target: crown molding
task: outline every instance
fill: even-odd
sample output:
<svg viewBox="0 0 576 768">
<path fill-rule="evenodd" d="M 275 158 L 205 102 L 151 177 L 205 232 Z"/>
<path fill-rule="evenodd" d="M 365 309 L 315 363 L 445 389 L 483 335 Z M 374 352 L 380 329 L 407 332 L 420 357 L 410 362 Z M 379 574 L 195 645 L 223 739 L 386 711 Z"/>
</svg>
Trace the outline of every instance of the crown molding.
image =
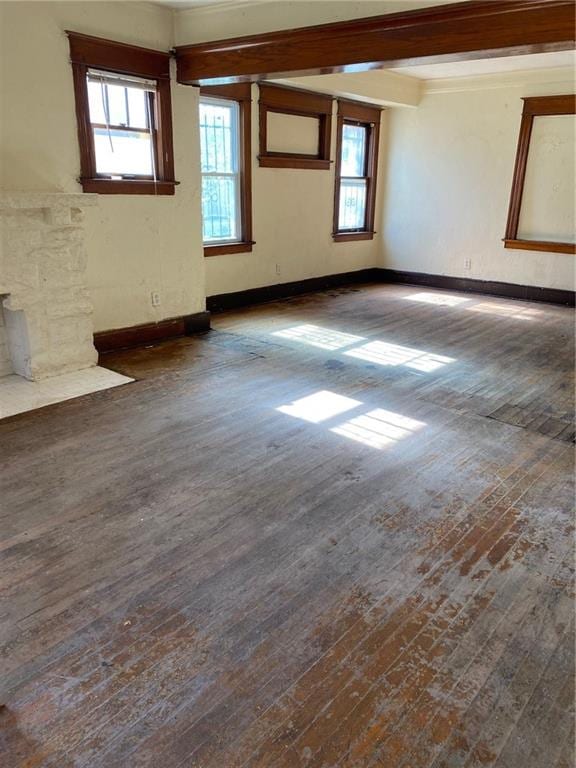
<svg viewBox="0 0 576 768">
<path fill-rule="evenodd" d="M 557 86 L 559 91 L 574 90 L 576 86 L 576 75 L 573 68 L 569 67 L 554 68 L 517 71 L 501 73 L 493 73 L 464 77 L 441 78 L 421 81 L 422 85 L 422 95 L 442 93 L 490 90 L 518 87 L 526 85 L 538 85 Z"/>
</svg>

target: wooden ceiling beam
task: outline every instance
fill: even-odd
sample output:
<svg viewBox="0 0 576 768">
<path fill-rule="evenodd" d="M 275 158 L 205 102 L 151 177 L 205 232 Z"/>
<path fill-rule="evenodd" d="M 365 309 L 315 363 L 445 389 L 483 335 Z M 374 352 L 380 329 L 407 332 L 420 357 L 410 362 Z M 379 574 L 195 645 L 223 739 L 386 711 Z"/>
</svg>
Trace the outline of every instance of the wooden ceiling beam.
<svg viewBox="0 0 576 768">
<path fill-rule="evenodd" d="M 574 48 L 575 41 L 576 15 L 574 0 L 473 0 L 464 2 L 366 18 L 177 47 L 175 51 L 178 68 L 178 81 L 187 84 L 200 84 L 251 81 L 272 78 L 368 70 L 410 64 L 462 60 L 492 56 L 525 54 Z"/>
</svg>

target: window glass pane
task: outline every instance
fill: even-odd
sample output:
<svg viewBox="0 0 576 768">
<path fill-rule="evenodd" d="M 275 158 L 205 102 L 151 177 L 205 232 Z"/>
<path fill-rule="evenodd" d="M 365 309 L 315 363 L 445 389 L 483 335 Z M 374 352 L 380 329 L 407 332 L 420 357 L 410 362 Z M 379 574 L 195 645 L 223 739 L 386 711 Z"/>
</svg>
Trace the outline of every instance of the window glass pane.
<svg viewBox="0 0 576 768">
<path fill-rule="evenodd" d="M 147 112 L 149 95 L 147 91 L 141 88 L 133 88 L 103 83 L 88 79 L 88 91 L 90 118 L 92 123 L 119 125 L 125 125 L 136 128 L 147 128 L 149 124 Z"/>
<path fill-rule="evenodd" d="M 128 126 L 136 128 L 148 128 L 148 106 L 147 101 L 150 97 L 146 91 L 139 89 L 126 88 L 128 103 Z"/>
<path fill-rule="evenodd" d="M 237 188 L 238 180 L 237 176 L 224 176 L 210 175 L 202 178 L 202 187 L 203 238 L 205 242 L 239 239 L 240 234 L 237 228 L 238 217 L 237 206 Z"/>
<path fill-rule="evenodd" d="M 341 167 L 340 176 L 356 177 L 365 175 L 366 159 L 367 129 L 365 126 L 359 126 L 344 124 L 342 132 L 342 144 Z"/>
<path fill-rule="evenodd" d="M 200 102 L 201 171 L 203 172 L 232 173 L 237 171 L 237 163 L 238 107 L 237 103 L 233 102 L 227 104 L 206 102 Z"/>
<path fill-rule="evenodd" d="M 96 160 L 96 169 L 98 174 L 122 175 L 123 174 L 153 176 L 152 146 L 150 133 L 118 130 L 119 129 L 93 128 Z"/>
<path fill-rule="evenodd" d="M 89 105 L 90 119 L 92 123 L 99 123 L 101 124 L 106 122 L 104 107 L 105 91 L 106 86 L 105 86 L 93 81 L 88 81 L 88 91 Z"/>
<path fill-rule="evenodd" d="M 109 123 L 117 125 L 128 125 L 126 105 L 126 88 L 114 85 L 105 85 L 105 89 L 107 93 L 109 113 Z"/>
<path fill-rule="evenodd" d="M 361 230 L 365 228 L 367 181 L 363 179 L 342 179 L 340 187 L 340 198 L 338 224 L 338 230 L 348 230 L 357 229 Z"/>
</svg>

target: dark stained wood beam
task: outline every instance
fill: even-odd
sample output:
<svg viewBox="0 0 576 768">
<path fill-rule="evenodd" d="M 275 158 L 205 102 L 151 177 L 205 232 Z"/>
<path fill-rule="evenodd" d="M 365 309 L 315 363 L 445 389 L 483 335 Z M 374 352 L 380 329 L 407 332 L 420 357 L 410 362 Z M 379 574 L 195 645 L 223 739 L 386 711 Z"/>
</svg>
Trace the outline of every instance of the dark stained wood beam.
<svg viewBox="0 0 576 768">
<path fill-rule="evenodd" d="M 475 0 L 418 10 L 216 41 L 177 47 L 178 81 L 187 84 L 204 84 L 216 80 L 220 82 L 253 81 L 274 77 L 357 71 L 410 64 L 534 53 L 574 48 L 576 23 L 575 4 L 570 0 Z"/>
</svg>

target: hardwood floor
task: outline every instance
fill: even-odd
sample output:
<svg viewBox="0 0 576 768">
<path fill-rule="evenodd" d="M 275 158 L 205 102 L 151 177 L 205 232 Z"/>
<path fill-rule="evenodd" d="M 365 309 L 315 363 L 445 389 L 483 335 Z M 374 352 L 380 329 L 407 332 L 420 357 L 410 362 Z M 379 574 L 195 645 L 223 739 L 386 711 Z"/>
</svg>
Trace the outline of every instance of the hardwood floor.
<svg viewBox="0 0 576 768">
<path fill-rule="evenodd" d="M 139 379 L 134 383 L 0 422 L 2 689 L 0 716 L 4 768 L 157 768 L 425 768 L 569 768 L 574 761 L 573 450 L 573 312 L 565 308 L 399 286 L 364 286 L 331 291 L 215 316 L 210 334 L 105 356 L 103 365 Z"/>
</svg>

